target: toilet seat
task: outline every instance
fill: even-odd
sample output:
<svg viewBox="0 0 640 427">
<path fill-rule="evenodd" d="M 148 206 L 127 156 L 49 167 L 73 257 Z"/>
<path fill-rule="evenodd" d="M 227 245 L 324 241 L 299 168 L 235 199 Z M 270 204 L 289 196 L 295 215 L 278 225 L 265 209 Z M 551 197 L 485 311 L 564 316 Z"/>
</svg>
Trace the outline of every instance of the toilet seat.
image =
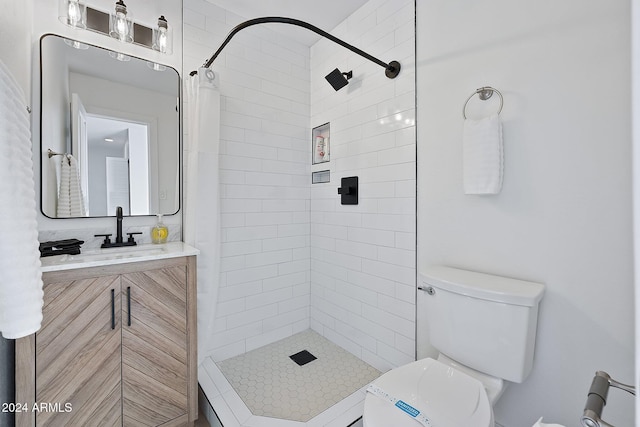
<svg viewBox="0 0 640 427">
<path fill-rule="evenodd" d="M 434 427 L 493 427 L 493 414 L 485 389 L 480 381 L 452 367 L 431 358 L 426 358 L 389 371 L 374 381 L 374 384 L 396 398 L 401 400 L 419 410 L 429 418 Z M 368 393 L 365 399 L 363 422 L 364 427 L 423 427 L 420 423 L 390 403 L 375 395 Z"/>
</svg>

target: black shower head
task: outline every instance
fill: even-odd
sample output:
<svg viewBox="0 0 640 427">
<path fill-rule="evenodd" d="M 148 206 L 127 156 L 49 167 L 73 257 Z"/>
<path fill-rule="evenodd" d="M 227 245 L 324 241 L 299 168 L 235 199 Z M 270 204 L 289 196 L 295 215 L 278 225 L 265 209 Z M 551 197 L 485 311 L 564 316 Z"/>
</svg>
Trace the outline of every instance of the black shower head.
<svg viewBox="0 0 640 427">
<path fill-rule="evenodd" d="M 352 71 L 347 72 L 345 73 L 341 72 L 337 67 L 324 78 L 331 84 L 333 88 L 337 91 L 348 84 L 348 80 L 353 77 Z"/>
</svg>

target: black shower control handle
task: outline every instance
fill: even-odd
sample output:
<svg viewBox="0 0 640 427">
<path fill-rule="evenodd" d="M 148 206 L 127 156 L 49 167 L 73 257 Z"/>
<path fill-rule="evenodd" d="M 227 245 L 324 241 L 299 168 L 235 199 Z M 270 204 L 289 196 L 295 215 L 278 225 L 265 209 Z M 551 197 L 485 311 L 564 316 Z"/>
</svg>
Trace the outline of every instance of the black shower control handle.
<svg viewBox="0 0 640 427">
<path fill-rule="evenodd" d="M 345 187 L 340 187 L 336 190 L 338 190 L 338 194 L 346 194 L 344 195 L 352 194 L 354 189 L 353 187 L 349 186 Z"/>
<path fill-rule="evenodd" d="M 340 182 L 341 186 L 338 188 L 338 192 L 341 196 L 341 201 L 339 202 L 343 205 L 358 205 L 358 192 L 359 194 L 358 185 L 359 187 L 357 175 L 352 177 L 342 177 Z"/>
</svg>

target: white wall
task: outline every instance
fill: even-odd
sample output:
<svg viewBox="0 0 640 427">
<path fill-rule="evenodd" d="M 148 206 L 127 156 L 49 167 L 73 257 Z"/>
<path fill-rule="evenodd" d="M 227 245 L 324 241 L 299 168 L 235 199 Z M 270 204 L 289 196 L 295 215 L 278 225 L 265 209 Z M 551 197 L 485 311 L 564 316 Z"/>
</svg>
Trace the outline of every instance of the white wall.
<svg viewBox="0 0 640 427">
<path fill-rule="evenodd" d="M 309 74 L 309 48 L 265 26 L 257 26 L 246 29 L 234 37 L 211 68 L 220 75 L 221 117 L 211 117 L 211 121 L 221 119 L 220 163 L 222 247 L 221 280 L 212 348 L 207 352 L 216 360 L 221 360 L 286 337 L 309 327 L 309 187 L 310 183 Z M 247 19 L 202 0 L 185 0 L 185 44 L 184 73 L 197 69 L 218 47 L 232 27 Z"/>
<path fill-rule="evenodd" d="M 107 36 L 89 31 L 75 30 L 64 25 L 58 19 L 58 2 L 50 0 L 33 0 L 32 29 L 29 39 L 31 54 L 31 60 L 27 68 L 33 71 L 31 84 L 33 89 L 32 98 L 34 118 L 39 118 L 40 111 L 39 43 L 40 37 L 47 33 L 53 33 L 88 43 L 168 65 L 180 71 L 182 67 L 182 0 L 140 0 L 128 4 L 132 16 L 135 21 L 150 27 L 155 26 L 159 16 L 164 14 L 174 32 L 173 43 L 173 53 L 169 55 L 162 55 L 148 48 L 120 42 Z M 77 237 L 85 240 L 84 248 L 99 245 L 99 239 L 92 237 L 95 233 L 112 232 L 116 223 L 112 218 L 50 219 L 39 213 L 38 220 L 41 240 Z M 39 119 L 31 122 L 35 156 L 34 160 L 36 185 L 36 195 L 40 198 L 40 139 Z M 125 231 L 142 231 L 151 227 L 156 221 L 154 216 L 125 219 Z M 181 215 L 165 216 L 164 221 L 168 226 L 171 234 L 170 238 L 180 238 Z M 111 11 L 115 3 L 110 0 L 92 0 L 87 2 L 88 6 L 104 11 Z M 151 242 L 148 233 L 144 233 L 138 240 L 144 242 Z M 170 179 L 176 179 L 173 174 Z"/>
<path fill-rule="evenodd" d="M 584 407 L 587 391 L 596 370 L 605 370 L 621 382 L 634 382 L 632 226 L 631 209 L 630 41 L 629 3 L 625 1 L 537 1 L 484 0 L 472 3 L 456 0 L 418 1 L 418 228 L 418 269 L 431 264 L 446 264 L 545 283 L 547 288 L 540 311 L 534 370 L 524 383 L 511 385 L 496 406 L 496 420 L 507 427 L 530 426 L 542 415 L 547 422 L 576 425 Z M 492 84 L 504 94 L 503 119 L 505 148 L 504 186 L 499 196 L 463 196 L 461 167 L 462 105 L 476 88 Z M 605 419 L 613 425 L 634 425 L 633 398 L 612 389 L 605 410 Z"/>
<path fill-rule="evenodd" d="M 24 0 L 17 2 L 4 2 L 2 6 L 3 12 L 0 18 L 0 57 L 2 61 L 8 68 L 22 89 L 30 105 L 31 65 L 30 59 L 31 31 L 32 25 L 31 18 L 33 10 L 33 0 Z"/>
<path fill-rule="evenodd" d="M 321 40 L 311 48 L 311 127 L 330 122 L 330 162 L 313 165 L 313 170 L 331 169 L 331 183 L 311 185 L 311 280 L 312 284 L 311 323 L 312 328 L 382 371 L 413 361 L 415 357 L 415 207 L 416 200 L 415 77 L 415 8 L 412 0 L 371 0 L 330 32 L 386 62 L 397 59 L 402 65 L 401 75 L 392 80 L 386 77 L 383 68 L 326 39 Z M 359 176 L 359 205 L 341 205 L 337 191 L 342 177 Z M 353 76 L 348 85 L 337 92 L 323 78 L 336 67 L 345 72 L 352 70 Z"/>
</svg>

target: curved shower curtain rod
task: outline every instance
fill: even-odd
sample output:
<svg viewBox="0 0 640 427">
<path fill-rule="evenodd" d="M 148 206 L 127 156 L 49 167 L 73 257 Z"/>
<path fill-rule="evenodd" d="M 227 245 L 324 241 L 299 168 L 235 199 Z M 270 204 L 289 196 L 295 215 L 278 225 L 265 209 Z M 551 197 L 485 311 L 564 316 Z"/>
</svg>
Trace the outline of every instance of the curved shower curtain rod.
<svg viewBox="0 0 640 427">
<path fill-rule="evenodd" d="M 385 74 L 388 78 L 393 79 L 399 74 L 401 67 L 400 63 L 396 61 L 392 61 L 388 64 L 369 54 L 315 26 L 304 21 L 292 18 L 280 17 L 263 17 L 249 20 L 242 23 L 233 28 L 217 51 L 213 55 L 203 66 L 208 69 L 217 57 L 234 36 L 237 33 L 243 29 L 254 25 L 266 23 L 281 23 L 293 25 L 308 29 L 344 47 L 361 56 L 385 68 Z M 195 75 L 198 71 L 192 71 L 190 75 Z"/>
</svg>

